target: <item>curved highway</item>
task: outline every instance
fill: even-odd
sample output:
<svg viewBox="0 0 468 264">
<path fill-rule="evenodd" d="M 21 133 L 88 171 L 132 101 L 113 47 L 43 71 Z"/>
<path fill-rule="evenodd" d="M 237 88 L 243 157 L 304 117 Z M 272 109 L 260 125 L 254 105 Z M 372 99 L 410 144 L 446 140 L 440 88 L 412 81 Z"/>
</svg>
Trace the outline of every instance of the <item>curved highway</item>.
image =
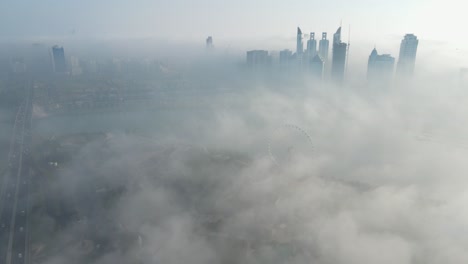
<svg viewBox="0 0 468 264">
<path fill-rule="evenodd" d="M 16 116 L 10 150 L 9 157 L 9 168 L 3 176 L 0 191 L 0 263 L 11 264 L 25 264 L 29 263 L 29 234 L 28 219 L 29 207 L 30 161 L 29 151 L 31 142 L 32 98 L 33 91 L 32 86 L 32 82 L 30 80 L 25 84 L 27 93 L 26 98 L 19 108 Z"/>
</svg>

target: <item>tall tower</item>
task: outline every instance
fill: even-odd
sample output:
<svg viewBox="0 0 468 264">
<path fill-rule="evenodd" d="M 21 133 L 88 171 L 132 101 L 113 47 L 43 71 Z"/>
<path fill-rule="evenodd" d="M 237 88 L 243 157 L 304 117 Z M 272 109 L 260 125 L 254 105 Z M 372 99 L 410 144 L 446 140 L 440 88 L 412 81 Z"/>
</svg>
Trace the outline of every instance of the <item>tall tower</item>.
<svg viewBox="0 0 468 264">
<path fill-rule="evenodd" d="M 315 39 L 315 32 L 311 32 L 310 34 L 310 38 L 307 43 L 307 55 L 311 58 L 315 57 L 316 54 L 317 56 L 317 41 Z"/>
<path fill-rule="evenodd" d="M 406 34 L 404 38 L 401 43 L 400 47 L 399 60 L 397 66 L 397 75 L 400 77 L 410 77 L 413 75 L 415 66 L 416 56 L 419 41 L 417 37 L 413 34 Z"/>
<path fill-rule="evenodd" d="M 342 42 L 341 39 L 341 28 L 340 26 L 335 34 L 334 33 L 333 40 L 332 62 L 331 77 L 333 81 L 334 81 L 338 84 L 342 84 L 344 81 L 345 66 L 346 62 L 347 48 L 347 44 Z"/>
<path fill-rule="evenodd" d="M 292 57 L 293 59 L 292 51 L 291 51 L 287 49 L 280 51 L 279 56 L 279 58 L 280 66 L 284 67 L 287 66 L 291 63 Z"/>
<path fill-rule="evenodd" d="M 303 52 L 303 48 L 302 33 L 301 29 L 298 26 L 297 31 L 297 41 L 296 52 L 296 56 L 301 56 Z"/>
<path fill-rule="evenodd" d="M 315 55 L 314 57 L 309 60 L 309 66 L 312 76 L 319 80 L 322 80 L 323 76 L 324 66 L 323 60 L 319 55 Z"/>
<path fill-rule="evenodd" d="M 393 57 L 388 54 L 379 55 L 375 47 L 369 56 L 368 65 L 367 77 L 369 84 L 373 85 L 382 86 L 388 86 L 390 83 L 392 78 L 395 60 Z"/>
<path fill-rule="evenodd" d="M 325 64 L 327 64 L 328 59 L 329 47 L 329 41 L 327 38 L 327 33 L 325 32 L 322 33 L 322 38 L 319 42 L 319 49 L 318 53 L 319 55 L 322 59 Z"/>
<path fill-rule="evenodd" d="M 67 71 L 67 69 L 65 59 L 64 51 L 63 47 L 60 47 L 56 45 L 52 47 L 53 64 L 54 72 L 59 73 L 66 73 Z"/>
<path fill-rule="evenodd" d="M 213 49 L 214 45 L 213 47 L 213 40 L 212 36 L 208 36 L 208 38 L 206 40 L 206 48 L 209 50 Z"/>
<path fill-rule="evenodd" d="M 247 51 L 246 56 L 247 54 L 247 65 L 251 67 L 255 68 L 263 66 L 270 64 L 271 59 L 268 53 L 268 51 L 264 50 L 250 50 L 252 51 Z"/>
</svg>

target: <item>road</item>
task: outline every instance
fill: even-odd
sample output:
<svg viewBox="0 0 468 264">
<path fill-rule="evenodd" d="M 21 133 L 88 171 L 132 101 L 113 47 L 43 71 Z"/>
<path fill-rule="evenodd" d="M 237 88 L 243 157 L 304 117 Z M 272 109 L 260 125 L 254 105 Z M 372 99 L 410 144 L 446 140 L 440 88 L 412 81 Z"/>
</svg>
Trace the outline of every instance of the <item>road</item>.
<svg viewBox="0 0 468 264">
<path fill-rule="evenodd" d="M 16 116 L 13 133 L 10 146 L 9 161 L 9 168 L 3 177 L 0 190 L 0 263 L 11 264 L 29 264 L 29 225 L 28 225 L 30 177 L 30 158 L 29 153 L 31 142 L 32 99 L 33 97 L 32 81 L 29 81 L 25 84 L 27 93 L 26 98 L 20 106 Z"/>
</svg>

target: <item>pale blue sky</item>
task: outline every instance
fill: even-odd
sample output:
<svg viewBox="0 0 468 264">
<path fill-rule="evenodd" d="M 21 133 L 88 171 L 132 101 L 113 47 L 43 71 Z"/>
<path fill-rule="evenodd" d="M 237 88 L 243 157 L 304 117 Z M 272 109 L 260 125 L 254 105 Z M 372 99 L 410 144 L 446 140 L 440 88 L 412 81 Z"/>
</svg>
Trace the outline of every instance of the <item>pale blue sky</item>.
<svg viewBox="0 0 468 264">
<path fill-rule="evenodd" d="M 214 0 L 172 0 L 168 1 L 154 0 L 40 0 L 2 0 L 0 4 L 0 32 L 6 36 L 57 36 L 68 34 L 70 30 L 76 29 L 78 33 L 84 36 L 154 36 L 163 38 L 195 40 L 208 34 L 227 39 L 232 38 L 248 39 L 254 36 L 265 37 L 282 36 L 287 37 L 292 28 L 300 24 L 306 31 L 313 30 L 318 31 L 335 29 L 342 18 L 344 25 L 351 24 L 355 38 L 373 37 L 378 39 L 384 35 L 400 35 L 406 32 L 414 32 L 433 40 L 444 40 L 449 36 L 443 32 L 448 31 L 452 34 L 461 29 L 466 22 L 462 12 L 466 5 L 463 0 L 446 0 L 442 1 L 426 0 L 327 0 L 320 1 L 306 0 L 289 1 L 279 0 L 230 0 L 226 1 Z M 455 34 L 454 38 L 467 39 L 461 34 Z"/>
</svg>

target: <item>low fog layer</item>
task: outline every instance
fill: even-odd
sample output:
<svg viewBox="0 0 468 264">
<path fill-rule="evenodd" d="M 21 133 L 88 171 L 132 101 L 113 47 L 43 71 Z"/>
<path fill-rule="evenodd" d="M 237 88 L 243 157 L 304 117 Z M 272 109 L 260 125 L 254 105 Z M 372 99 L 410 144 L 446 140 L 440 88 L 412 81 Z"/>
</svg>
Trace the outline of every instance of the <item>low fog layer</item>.
<svg viewBox="0 0 468 264">
<path fill-rule="evenodd" d="M 57 246 L 68 245 L 78 237 L 84 240 L 111 241 L 90 264 L 121 263 L 346 263 L 355 264 L 388 263 L 464 263 L 468 261 L 465 205 L 468 201 L 466 194 L 468 164 L 465 159 L 468 148 L 466 117 L 468 92 L 454 87 L 439 87 L 436 82 L 424 81 L 398 85 L 392 89 L 376 91 L 369 88 L 316 85 L 286 86 L 276 90 L 268 85 L 246 85 L 238 94 L 231 97 L 234 107 L 218 107 L 205 117 L 188 113 L 173 122 L 158 122 L 157 118 L 147 121 L 172 132 L 140 135 L 114 132 L 81 147 L 77 155 L 62 170 L 54 186 L 61 200 L 74 203 L 85 218 L 66 226 L 53 237 Z M 73 263 L 85 245 L 65 247 L 46 259 L 46 264 Z M 112 190 L 117 199 L 108 204 L 101 204 L 103 190 Z M 52 219 L 41 219 L 44 230 L 53 226 Z"/>
</svg>

